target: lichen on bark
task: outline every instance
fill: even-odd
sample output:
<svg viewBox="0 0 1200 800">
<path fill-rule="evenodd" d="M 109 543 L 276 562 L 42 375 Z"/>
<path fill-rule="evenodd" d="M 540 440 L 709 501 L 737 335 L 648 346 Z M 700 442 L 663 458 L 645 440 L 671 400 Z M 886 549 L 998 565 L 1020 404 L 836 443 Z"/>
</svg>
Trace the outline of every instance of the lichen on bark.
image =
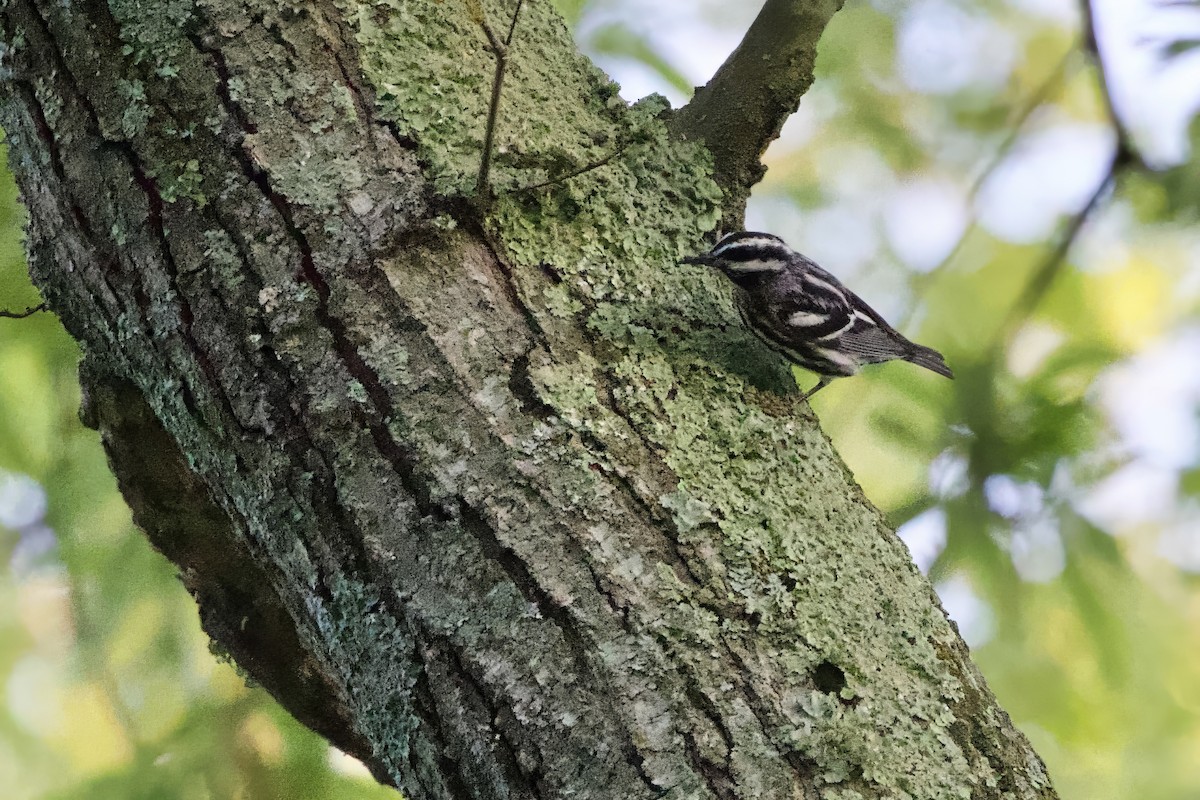
<svg viewBox="0 0 1200 800">
<path fill-rule="evenodd" d="M 367 761 L 377 775 L 416 797 L 1053 797 L 1038 760 L 990 696 L 922 576 L 852 480 L 796 393 L 789 369 L 744 332 L 718 279 L 676 262 L 718 225 L 722 200 L 704 147 L 672 137 L 661 99 L 626 106 L 613 85 L 575 50 L 565 26 L 546 2 L 529 2 L 516 31 L 498 135 L 493 199 L 472 198 L 493 61 L 465 2 L 417 0 L 307 4 L 204 2 L 125 0 L 71 4 L 14 0 L 1 12 L 11 67 L 0 112 L 30 216 L 31 270 L 51 305 L 87 350 L 86 386 L 137 397 L 94 416 L 129 496 L 165 491 L 139 472 L 138 443 L 125 435 L 152 416 L 198 481 L 188 504 L 226 518 L 203 529 L 255 564 L 237 594 L 263 625 L 294 624 L 288 636 L 235 637 L 221 571 L 172 536 L 181 501 L 139 503 L 140 523 L 179 559 L 215 635 L 297 715 Z M 535 190 L 521 189 L 600 160 L 605 165 Z M 300 664 L 314 680 L 289 684 L 279 670 Z M 484 2 L 489 19 L 504 20 L 508 3 Z M 302 696 L 326 685 L 328 703 Z"/>
</svg>

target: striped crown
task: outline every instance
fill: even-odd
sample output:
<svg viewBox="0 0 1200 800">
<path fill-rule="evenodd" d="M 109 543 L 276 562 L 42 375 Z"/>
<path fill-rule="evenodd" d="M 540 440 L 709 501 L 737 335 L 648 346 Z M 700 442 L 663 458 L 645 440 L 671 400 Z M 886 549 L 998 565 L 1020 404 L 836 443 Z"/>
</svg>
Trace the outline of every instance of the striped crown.
<svg viewBox="0 0 1200 800">
<path fill-rule="evenodd" d="M 777 272 L 785 268 L 797 254 L 782 239 L 772 234 L 760 232 L 742 231 L 725 235 L 705 257 L 706 263 L 719 268 L 728 273 L 744 273 Z"/>
</svg>

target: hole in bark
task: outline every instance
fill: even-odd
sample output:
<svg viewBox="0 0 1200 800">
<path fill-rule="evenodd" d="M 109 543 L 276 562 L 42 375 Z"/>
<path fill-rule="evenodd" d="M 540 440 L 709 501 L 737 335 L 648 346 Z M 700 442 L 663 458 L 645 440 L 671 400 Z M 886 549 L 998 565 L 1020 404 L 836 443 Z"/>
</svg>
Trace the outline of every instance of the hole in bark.
<svg viewBox="0 0 1200 800">
<path fill-rule="evenodd" d="M 788 592 L 791 592 L 795 590 L 798 584 L 797 579 L 789 573 L 790 574 L 784 574 L 781 578 L 781 583 Z"/>
<path fill-rule="evenodd" d="M 544 421 L 554 416 L 554 410 L 539 397 L 529 372 L 530 365 L 529 354 L 525 353 L 518 357 L 514 362 L 511 369 L 508 385 L 510 391 L 520 404 L 522 410 Z"/>
<path fill-rule="evenodd" d="M 828 694 L 838 694 L 846 685 L 845 673 L 836 665 L 826 659 L 816 667 L 812 674 L 813 683 L 818 690 Z"/>
<path fill-rule="evenodd" d="M 562 276 L 558 273 L 554 267 L 547 263 L 543 262 L 539 264 L 540 271 L 555 285 L 561 284 L 563 280 Z"/>
</svg>

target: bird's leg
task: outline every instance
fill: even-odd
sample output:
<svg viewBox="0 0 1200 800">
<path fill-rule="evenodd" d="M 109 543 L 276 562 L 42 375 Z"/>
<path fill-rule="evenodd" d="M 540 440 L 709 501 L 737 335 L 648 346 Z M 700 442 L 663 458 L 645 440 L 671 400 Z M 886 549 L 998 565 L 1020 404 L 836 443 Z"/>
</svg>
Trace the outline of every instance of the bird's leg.
<svg viewBox="0 0 1200 800">
<path fill-rule="evenodd" d="M 804 394 L 801 399 L 807 401 L 821 389 L 823 388 L 831 382 L 832 378 L 828 376 L 822 376 L 814 387 Z"/>
<path fill-rule="evenodd" d="M 524 0 L 517 0 L 515 8 L 505 37 L 502 41 L 493 30 L 487 20 L 480 0 L 469 0 L 469 9 L 476 23 L 480 25 L 488 41 L 488 48 L 495 57 L 495 66 L 481 161 L 475 188 L 476 200 L 485 206 L 491 199 L 491 190 L 489 182 L 493 145 L 509 51 Z"/>
</svg>

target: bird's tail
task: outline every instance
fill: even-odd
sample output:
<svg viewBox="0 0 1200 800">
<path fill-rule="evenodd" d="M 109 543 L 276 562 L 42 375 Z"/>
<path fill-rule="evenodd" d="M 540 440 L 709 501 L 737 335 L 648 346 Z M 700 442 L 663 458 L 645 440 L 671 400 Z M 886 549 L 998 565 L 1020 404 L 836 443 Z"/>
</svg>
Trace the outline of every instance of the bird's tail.
<svg viewBox="0 0 1200 800">
<path fill-rule="evenodd" d="M 943 356 L 934 349 L 910 342 L 912 349 L 902 358 L 907 361 L 930 370 L 951 379 L 955 376 L 947 365 Z"/>
</svg>

